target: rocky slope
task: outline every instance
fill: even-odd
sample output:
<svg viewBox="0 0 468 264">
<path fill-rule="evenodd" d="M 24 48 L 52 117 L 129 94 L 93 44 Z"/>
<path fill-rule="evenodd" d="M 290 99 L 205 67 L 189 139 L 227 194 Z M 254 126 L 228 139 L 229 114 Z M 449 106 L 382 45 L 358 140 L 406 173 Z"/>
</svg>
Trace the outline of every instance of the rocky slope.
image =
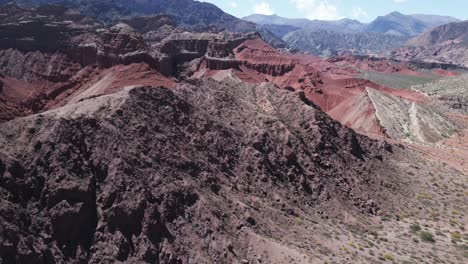
<svg viewBox="0 0 468 264">
<path fill-rule="evenodd" d="M 242 20 L 226 13 L 216 6 L 210 3 L 188 0 L 109 0 L 96 1 L 92 0 L 69 1 L 57 0 L 18 0 L 16 3 L 38 6 L 46 4 L 59 4 L 78 11 L 84 15 L 94 18 L 107 24 L 114 24 L 118 22 L 123 18 L 131 18 L 137 16 L 151 16 L 161 14 L 169 15 L 182 27 L 187 30 L 194 31 L 213 31 L 220 32 L 222 31 L 246 33 L 251 32 L 259 32 L 265 40 L 275 47 L 285 47 L 285 43 L 281 39 L 262 27 L 254 23 Z M 0 5 L 10 2 L 9 0 L 0 0 Z"/>
<path fill-rule="evenodd" d="M 464 114 L 468 114 L 468 87 L 467 85 L 468 77 L 466 74 L 457 77 L 445 78 L 437 81 L 422 85 L 418 85 L 410 87 L 414 90 L 427 94 L 427 95 L 436 97 L 446 105 L 450 109 Z"/>
<path fill-rule="evenodd" d="M 395 139 L 433 143 L 452 136 L 462 128 L 442 114 L 427 106 L 421 103 L 413 102 L 394 96 L 377 91 L 368 87 L 366 90 L 369 97 L 374 106 L 376 115 L 382 127 L 385 129 L 385 133 Z"/>
<path fill-rule="evenodd" d="M 424 22 L 418 19 L 411 16 L 404 15 L 398 12 L 393 12 L 384 16 L 380 16 L 366 26 L 366 31 L 386 34 L 399 36 L 403 36 L 408 37 L 417 35 L 430 28 Z"/>
<path fill-rule="evenodd" d="M 292 48 L 302 52 L 329 57 L 335 55 L 345 52 L 349 52 L 357 54 L 378 54 L 402 45 L 406 42 L 407 38 L 398 36 L 386 35 L 378 33 L 340 33 L 332 31 L 315 30 L 303 29 L 286 34 L 283 38 L 286 43 Z"/>
<path fill-rule="evenodd" d="M 453 64 L 465 67 L 468 67 L 467 61 L 468 51 L 468 44 L 467 23 L 465 20 L 464 22 L 455 22 L 440 26 L 426 32 L 419 36 L 409 40 L 406 44 L 406 46 L 395 50 L 392 54 L 395 58 L 410 60 L 416 60 L 425 62 L 429 62 Z"/>
<path fill-rule="evenodd" d="M 0 105 L 4 110 L 1 121 L 8 120 L 18 116 L 37 112 L 46 109 L 51 105 L 59 105 L 62 100 L 73 100 L 68 96 L 79 97 L 77 93 L 86 92 L 87 96 L 111 92 L 116 83 L 130 85 L 162 85 L 173 87 L 174 77 L 181 76 L 182 65 L 208 54 L 216 57 L 218 52 L 223 56 L 230 52 L 239 41 L 258 36 L 254 34 L 250 35 L 238 34 L 181 33 L 166 16 L 135 18 L 127 21 L 140 29 L 144 36 L 127 24 L 123 23 L 108 27 L 80 15 L 73 15 L 73 11 L 61 6 L 45 6 L 38 8 L 27 8 L 12 4 L 0 7 L 0 13 L 6 14 L 2 16 L 0 32 L 3 37 L 0 42 L 0 71 L 3 72 L 2 82 L 5 88 L 1 93 Z M 223 46 L 222 39 L 232 39 L 233 47 Z M 16 90 L 25 92 L 15 92 L 12 87 L 12 82 L 19 86 Z M 14 99 L 19 96 L 29 103 L 23 103 Z M 123 74 L 123 70 L 129 71 Z"/>
<path fill-rule="evenodd" d="M 2 8 L 15 10 L 4 17 L 6 39 L 0 59 L 4 75 L 1 107 L 5 110 L 1 117 L 2 122 L 20 116 L 55 108 L 71 102 L 77 102 L 86 98 L 114 92 L 124 85 L 164 85 L 172 88 L 178 79 L 214 77 L 218 72 L 231 71 L 241 80 L 252 83 L 271 82 L 283 88 L 304 91 L 307 97 L 338 121 L 362 133 L 386 135 L 373 115 L 364 115 L 365 121 L 350 122 L 342 113 L 353 113 L 356 102 L 368 86 L 412 100 L 419 100 L 420 94 L 389 89 L 369 81 L 356 78 L 360 72 L 352 68 L 390 73 L 418 74 L 404 65 L 392 64 L 377 60 L 356 60 L 354 64 L 348 59 L 337 58 L 326 61 L 311 57 L 310 62 L 299 56 L 280 52 L 267 44 L 255 34 L 236 34 L 194 33 L 178 31 L 168 16 L 157 16 L 131 19 L 127 22 L 139 28 L 140 32 L 123 22 L 108 28 L 95 22 L 89 23 L 85 17 L 78 16 L 72 21 L 68 16 L 70 10 L 56 6 L 46 6 L 50 13 L 43 13 L 39 20 L 35 15 L 41 10 L 9 5 Z M 52 45 L 44 45 L 36 35 L 49 35 L 55 33 L 60 34 L 59 38 L 49 39 Z M 29 45 L 15 46 L 15 42 L 27 38 L 35 39 Z M 40 34 L 27 30 L 29 23 L 34 23 Z M 22 87 L 16 93 L 12 88 L 12 82 Z M 10 27 L 15 27 L 19 34 L 15 35 Z M 375 114 L 374 108 L 363 110 Z M 13 22 L 16 17 L 20 22 Z"/>
<path fill-rule="evenodd" d="M 463 21 L 465 22 L 450 23 L 435 28 L 427 32 L 408 41 L 407 44 L 409 46 L 422 46 L 441 45 L 451 43 L 457 43 L 462 44 L 468 42 L 468 34 L 467 29 L 468 21 Z"/>
<path fill-rule="evenodd" d="M 345 56 L 326 60 L 310 55 L 288 53 L 273 48 L 256 34 L 227 33 L 212 29 L 207 32 L 186 32 L 173 17 L 164 14 L 124 18 L 123 22 L 107 25 L 56 4 L 35 8 L 10 5 L 1 8 L 0 89 L 0 263 L 147 263 L 176 264 L 200 263 L 273 264 L 296 263 L 378 263 L 387 260 L 404 263 L 464 263 L 468 252 L 463 234 L 467 227 L 466 162 L 466 133 L 449 137 L 448 125 L 461 130 L 447 116 L 463 122 L 464 116 L 437 110 L 438 100 L 417 90 L 393 89 L 359 77 L 362 70 L 389 76 L 420 74 L 411 64 L 368 57 Z M 110 8 L 105 17 L 121 16 L 117 9 Z M 402 138 L 398 131 L 409 127 L 410 137 Z M 86 10 L 89 1 L 72 2 Z M 107 8 L 108 2 L 103 1 L 95 7 Z M 373 140 L 361 134 L 376 136 L 380 140 Z"/>
<path fill-rule="evenodd" d="M 380 137 L 387 137 L 421 143 L 431 143 L 452 136 L 463 128 L 452 121 L 446 120 L 446 116 L 438 111 L 436 106 L 432 105 L 432 99 L 421 93 L 409 90 L 407 86 L 396 89 L 359 78 L 360 71 L 373 72 L 392 78 L 392 75 L 410 78 L 424 78 L 422 73 L 409 64 L 401 62 L 393 62 L 380 58 L 347 56 L 330 59 L 325 62 L 313 57 L 308 60 L 303 57 L 277 51 L 258 38 L 244 41 L 235 47 L 233 51 L 224 57 L 213 58 L 208 56 L 204 57 L 193 77 L 197 78 L 229 76 L 234 76 L 246 82 L 255 83 L 270 82 L 288 90 L 304 91 L 306 97 L 337 121 L 363 134 Z M 416 104 L 422 111 L 415 111 L 415 119 L 434 124 L 421 129 L 429 134 L 433 132 L 434 136 L 424 136 L 404 137 L 392 131 L 396 129 L 406 131 L 407 124 L 398 121 L 398 115 L 391 115 L 394 119 L 389 120 L 378 113 L 389 111 L 384 104 L 391 104 L 404 114 L 409 111 L 407 105 Z M 397 104 L 389 101 L 380 104 L 376 103 L 378 96 L 371 96 L 367 89 L 375 89 L 390 98 L 396 98 L 406 103 Z"/>
<path fill-rule="evenodd" d="M 277 227 L 264 218 L 263 212 L 255 210 L 250 203 L 259 203 L 280 209 L 283 203 L 285 212 L 294 215 L 310 208 L 338 217 L 346 210 L 349 214 L 381 214 L 396 205 L 383 197 L 401 195 L 395 177 L 383 161 L 390 155 L 391 147 L 358 135 L 334 122 L 299 94 L 277 89 L 271 85 L 252 86 L 236 82 L 201 81 L 193 84 L 183 83 L 174 89 L 143 87 L 126 88 L 114 94 L 87 99 L 41 114 L 19 119 L 0 125 L 1 210 L 0 233 L 4 239 L 0 244 L 0 256 L 4 262 L 83 262 L 96 263 L 120 261 L 132 262 L 183 263 L 194 261 L 201 263 L 237 263 L 253 257 L 241 238 L 248 234 L 265 237 Z M 261 260 L 271 263 L 282 263 L 281 259 L 266 255 Z M 394 186 L 393 190 L 377 191 L 386 185 Z M 382 171 L 381 177 L 375 178 L 374 171 Z M 294 203 L 287 193 L 294 193 Z M 292 209 L 290 203 L 299 204 Z"/>
<path fill-rule="evenodd" d="M 421 21 L 430 28 L 432 28 L 454 22 L 460 22 L 460 20 L 456 18 L 448 16 L 431 15 L 423 14 L 413 14 L 409 16 L 411 16 Z"/>
</svg>

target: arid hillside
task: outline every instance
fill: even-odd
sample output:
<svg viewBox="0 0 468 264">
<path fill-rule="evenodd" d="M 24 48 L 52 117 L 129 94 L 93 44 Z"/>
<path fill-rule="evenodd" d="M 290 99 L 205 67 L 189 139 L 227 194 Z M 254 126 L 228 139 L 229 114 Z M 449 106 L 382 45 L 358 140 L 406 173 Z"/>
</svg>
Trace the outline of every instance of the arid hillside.
<svg viewBox="0 0 468 264">
<path fill-rule="evenodd" d="M 152 263 L 161 264 L 220 263 L 224 264 L 345 263 L 465 263 L 468 258 L 468 193 L 466 188 L 468 171 L 468 118 L 466 110 L 466 72 L 457 65 L 389 59 L 381 56 L 357 56 L 349 52 L 327 59 L 274 47 L 258 27 L 246 32 L 222 27 L 253 24 L 229 16 L 213 5 L 191 1 L 106 1 L 98 5 L 89 1 L 37 6 L 46 0 L 11 3 L 0 7 L 0 263 Z M 152 12 L 163 2 L 172 2 L 160 13 Z M 205 24 L 199 27 L 186 27 L 195 18 Z M 113 7 L 101 16 L 95 13 L 109 5 Z M 183 14 L 183 10 L 207 12 Z M 140 10 L 147 3 L 149 10 Z"/>
</svg>

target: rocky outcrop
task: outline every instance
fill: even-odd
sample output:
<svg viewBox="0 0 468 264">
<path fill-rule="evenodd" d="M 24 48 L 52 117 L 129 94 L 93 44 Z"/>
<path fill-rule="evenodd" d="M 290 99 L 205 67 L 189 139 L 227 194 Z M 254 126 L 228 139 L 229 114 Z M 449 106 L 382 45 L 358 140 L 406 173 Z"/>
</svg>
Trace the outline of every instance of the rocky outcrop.
<svg viewBox="0 0 468 264">
<path fill-rule="evenodd" d="M 49 5 L 37 9 L 25 8 L 12 3 L 5 6 L 0 7 L 0 24 L 0 49 L 16 49 L 25 52 L 38 51 L 46 53 L 53 53 L 57 52 L 65 54 L 83 64 L 85 63 L 80 60 L 86 52 L 86 46 L 90 43 L 94 43 L 96 39 L 93 31 L 100 27 L 100 24 L 86 17 L 72 13 L 71 11 L 61 6 Z"/>
<path fill-rule="evenodd" d="M 401 196 L 392 171 L 383 161 L 391 155 L 381 144 L 358 135 L 331 120 L 303 97 L 270 85 L 254 86 L 237 83 L 221 83 L 213 81 L 203 81 L 192 84 L 184 83 L 174 90 L 147 87 L 129 88 L 114 94 L 92 98 L 38 115 L 19 119 L 0 125 L 0 247 L 0 259 L 4 262 L 79 262 L 182 263 L 239 262 L 253 257 L 250 246 L 244 242 L 246 232 L 263 237 L 276 237 L 274 230 L 280 227 L 272 220 L 287 213 L 292 204 L 296 204 L 290 213 L 319 211 L 341 218 L 343 214 L 380 214 L 394 207 L 391 197 Z M 261 205 L 257 210 L 252 206 L 260 201 Z M 264 210 L 265 205 L 275 210 Z"/>
<path fill-rule="evenodd" d="M 235 58 L 234 49 L 243 42 L 248 39 L 258 38 L 258 34 L 221 34 L 199 33 L 189 33 L 185 32 L 180 34 L 173 34 L 164 40 L 159 47 L 159 52 L 163 53 L 173 66 L 172 73 L 177 75 L 177 71 L 181 71 L 178 67 L 197 59 L 202 59 L 206 62 L 205 64 L 209 69 L 218 70 L 234 68 L 238 68 L 240 64 Z"/>
<path fill-rule="evenodd" d="M 121 23 L 112 27 L 100 35 L 100 44 L 97 50 L 97 63 L 100 68 L 108 68 L 120 64 L 127 65 L 133 63 L 139 63 L 143 62 L 155 67 L 156 67 L 157 60 L 153 54 L 150 48 L 143 39 L 143 36 L 138 33 L 132 28 L 126 24 Z"/>
<path fill-rule="evenodd" d="M 142 34 L 146 42 L 150 45 L 157 45 L 164 39 L 175 33 L 183 33 L 185 30 L 179 27 L 172 16 L 164 14 L 159 15 L 143 16 L 139 16 L 130 18 L 122 19 L 122 22 L 130 26 L 135 29 Z"/>
<path fill-rule="evenodd" d="M 272 48 L 264 42 L 257 38 L 252 40 L 247 40 L 237 47 L 235 51 L 236 57 L 241 63 L 241 64 L 249 69 L 257 72 L 263 74 L 269 75 L 274 77 L 278 76 L 282 76 L 292 71 L 296 64 L 293 60 L 282 54 L 276 50 Z"/>
<path fill-rule="evenodd" d="M 377 117 L 380 123 L 385 129 L 386 133 L 393 138 L 405 140 L 413 142 L 433 143 L 452 136 L 461 131 L 462 127 L 449 119 L 435 109 L 422 104 L 405 100 L 399 97 L 380 92 L 374 89 L 367 88 L 368 95 L 374 105 Z"/>
<path fill-rule="evenodd" d="M 81 69 L 81 65 L 75 62 L 69 57 L 62 53 L 46 53 L 38 51 L 27 52 L 23 52 L 16 49 L 7 49 L 5 50 L 0 50 L 0 70 L 6 75 L 14 78 L 31 82 L 40 81 L 60 82 L 68 79 Z"/>
</svg>

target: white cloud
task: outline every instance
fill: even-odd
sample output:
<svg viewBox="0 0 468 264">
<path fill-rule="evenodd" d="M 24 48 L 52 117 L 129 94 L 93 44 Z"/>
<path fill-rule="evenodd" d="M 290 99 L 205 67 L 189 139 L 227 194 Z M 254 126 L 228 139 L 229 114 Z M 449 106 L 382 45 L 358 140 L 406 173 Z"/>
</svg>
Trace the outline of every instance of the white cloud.
<svg viewBox="0 0 468 264">
<path fill-rule="evenodd" d="M 237 8 L 238 7 L 238 3 L 233 1 L 228 4 L 233 8 Z"/>
<path fill-rule="evenodd" d="M 337 7 L 329 2 L 328 0 L 289 0 L 299 11 L 305 13 L 308 19 L 330 20 L 334 20 L 340 18 Z"/>
<path fill-rule="evenodd" d="M 367 12 L 360 7 L 354 7 L 352 10 L 351 14 L 353 18 L 357 19 L 364 18 L 368 18 L 369 16 Z"/>
<path fill-rule="evenodd" d="M 407 0 L 393 0 L 393 2 L 397 3 L 401 3 L 409 1 Z"/>
<path fill-rule="evenodd" d="M 254 5 L 254 13 L 256 14 L 271 15 L 275 13 L 269 4 L 270 3 L 265 2 L 261 2 Z"/>
</svg>

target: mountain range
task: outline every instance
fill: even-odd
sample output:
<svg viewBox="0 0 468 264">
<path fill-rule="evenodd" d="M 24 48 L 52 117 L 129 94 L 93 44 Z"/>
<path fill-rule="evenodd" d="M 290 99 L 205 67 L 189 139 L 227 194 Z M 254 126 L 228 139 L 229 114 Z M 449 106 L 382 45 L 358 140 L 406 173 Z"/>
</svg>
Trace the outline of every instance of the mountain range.
<svg viewBox="0 0 468 264">
<path fill-rule="evenodd" d="M 339 53 L 344 50 L 350 50 L 359 53 L 365 53 L 370 54 L 381 53 L 401 46 L 411 37 L 416 36 L 433 27 L 452 22 L 456 22 L 460 20 L 451 17 L 431 15 L 404 15 L 398 12 L 393 12 L 387 15 L 378 17 L 373 21 L 369 23 L 362 23 L 356 20 L 346 19 L 342 19 L 334 21 L 299 19 L 291 19 L 285 18 L 275 15 L 251 15 L 242 19 L 257 23 L 283 39 L 291 48 L 301 51 L 317 55 L 327 56 Z"/>
<path fill-rule="evenodd" d="M 405 15 L 398 12 L 393 12 L 384 16 L 380 16 L 370 23 L 363 23 L 359 21 L 346 18 L 338 20 L 320 20 L 298 19 L 290 19 L 274 15 L 263 15 L 255 14 L 242 18 L 245 20 L 250 21 L 269 28 L 273 26 L 289 26 L 293 29 L 320 30 L 326 30 L 346 33 L 369 32 L 379 33 L 392 35 L 409 37 L 417 35 L 433 27 L 453 22 L 458 22 L 459 20 L 453 17 L 432 15 Z"/>
<path fill-rule="evenodd" d="M 464 21 L 462 22 L 454 22 L 436 27 L 426 32 L 407 41 L 405 45 L 397 49 L 393 52 L 393 56 L 398 59 L 409 60 L 416 60 L 437 63 L 441 63 L 454 64 L 468 68 L 468 21 Z"/>
<path fill-rule="evenodd" d="M 464 57 L 459 53 L 456 59 L 445 52 L 460 52 L 466 43 L 467 22 L 454 22 L 440 26 L 408 40 L 425 23 L 441 23 L 445 18 L 419 15 L 418 20 L 388 17 L 388 26 L 381 20 L 366 25 L 349 19 L 326 24 L 349 29 L 338 30 L 277 24 L 270 27 L 236 18 L 211 4 L 188 0 L 21 0 L 0 2 L 0 29 L 0 263 L 54 264 L 58 263 L 203 264 L 418 263 L 465 263 L 468 256 L 468 195 L 466 187 L 468 168 L 468 71 L 458 65 Z M 361 31 L 372 26 L 376 32 Z M 324 54 L 324 58 L 306 53 Z"/>
<path fill-rule="evenodd" d="M 124 18 L 149 15 L 162 14 L 171 16 L 183 28 L 193 31 L 211 31 L 218 32 L 222 31 L 239 32 L 244 33 L 257 31 L 271 44 L 276 47 L 284 47 L 285 43 L 281 39 L 264 28 L 254 23 L 239 19 L 231 15 L 224 12 L 216 6 L 210 3 L 188 0 L 101 0 L 97 1 L 91 0 L 79 0 L 75 1 L 59 0 L 18 0 L 12 2 L 34 6 L 46 4 L 60 4 L 79 11 L 84 15 L 95 18 L 105 23 L 110 24 L 115 23 Z M 0 0 L 0 5 L 11 2 L 11 0 Z"/>
</svg>

